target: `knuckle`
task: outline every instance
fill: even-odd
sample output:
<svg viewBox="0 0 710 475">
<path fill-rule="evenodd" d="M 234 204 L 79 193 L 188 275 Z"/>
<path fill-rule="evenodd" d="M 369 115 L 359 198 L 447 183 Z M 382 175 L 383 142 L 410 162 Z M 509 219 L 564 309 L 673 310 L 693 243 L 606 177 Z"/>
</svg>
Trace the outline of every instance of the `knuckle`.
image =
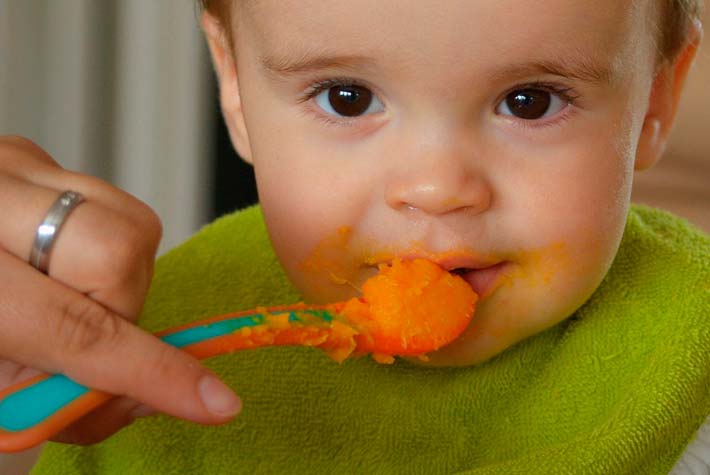
<svg viewBox="0 0 710 475">
<path fill-rule="evenodd" d="M 71 356 L 89 353 L 99 348 L 114 345 L 120 337 L 121 330 L 119 319 L 102 306 L 88 299 L 76 299 L 62 307 L 56 325 L 56 332 L 58 340 L 58 351 L 66 356 Z"/>
<path fill-rule="evenodd" d="M 121 216 L 116 215 L 103 225 L 100 234 L 92 240 L 94 248 L 91 253 L 91 260 L 86 263 L 93 270 L 91 280 L 94 288 L 113 289 L 120 292 L 130 291 L 138 286 L 147 285 L 153 268 L 157 246 L 152 241 L 150 236 L 134 221 Z"/>
<path fill-rule="evenodd" d="M 191 364 L 189 356 L 177 349 L 160 342 L 156 342 L 148 351 L 147 347 L 140 368 L 135 368 L 134 377 L 137 381 L 148 381 L 152 384 L 175 384 L 179 381 L 196 380 L 201 373 L 198 366 Z M 127 394 L 135 399 L 140 399 L 140 395 L 136 392 Z"/>
<path fill-rule="evenodd" d="M 100 178 L 69 171 L 65 171 L 74 181 L 81 184 L 80 188 L 84 190 L 91 190 L 92 194 L 101 195 L 106 199 L 120 204 L 120 218 L 115 221 L 119 233 L 128 238 L 138 235 L 135 242 L 144 244 L 148 250 L 157 249 L 157 245 L 162 237 L 162 224 L 160 219 L 153 209 L 139 199 L 120 189 Z"/>
<path fill-rule="evenodd" d="M 74 183 L 76 188 L 81 190 L 88 195 L 94 195 L 103 196 L 109 199 L 119 191 L 116 187 L 107 181 L 99 177 L 71 170 L 64 170 L 64 178 L 66 182 Z"/>
<path fill-rule="evenodd" d="M 136 233 L 140 237 L 136 242 L 142 246 L 142 251 L 148 253 L 152 259 L 162 236 L 163 229 L 161 220 L 155 211 L 145 203 L 136 198 L 132 197 L 130 213 L 127 217 L 130 221 L 133 229 L 130 231 Z"/>
<path fill-rule="evenodd" d="M 4 147 L 19 148 L 30 150 L 43 150 L 35 142 L 28 138 L 23 136 L 15 135 L 4 135 L 0 137 L 0 142 Z"/>
<path fill-rule="evenodd" d="M 144 245 L 146 250 L 152 254 L 154 253 L 161 238 L 163 229 L 161 220 L 155 211 L 147 204 L 135 197 L 130 196 L 130 207 L 128 211 L 127 217 L 132 223 L 134 227 L 134 231 L 138 231 L 140 238 L 140 243 Z"/>
<path fill-rule="evenodd" d="M 26 137 L 15 135 L 5 135 L 0 137 L 0 163 L 4 163 L 11 164 L 18 161 L 37 160 L 57 167 L 58 165 L 45 150 L 33 141 Z"/>
<path fill-rule="evenodd" d="M 153 254 L 157 249 L 158 245 L 162 237 L 163 231 L 163 226 L 160 218 L 154 210 L 147 205 L 141 202 L 142 208 L 141 219 L 142 227 L 147 239 L 147 243 L 149 244 Z"/>
<path fill-rule="evenodd" d="M 65 170 L 64 173 L 66 178 L 80 184 L 80 189 L 88 191 L 95 192 L 111 186 L 108 182 L 98 177 L 71 170 Z"/>
<path fill-rule="evenodd" d="M 66 176 L 74 181 L 81 184 L 81 188 L 85 190 L 90 190 L 98 194 L 110 196 L 112 192 L 118 191 L 119 189 L 108 181 L 96 176 L 70 170 L 65 170 Z"/>
<path fill-rule="evenodd" d="M 155 247 L 136 221 L 105 208 L 100 223 L 94 223 L 87 230 L 87 241 L 92 243 L 82 262 L 85 279 L 90 282 L 93 290 L 109 290 L 116 295 L 132 295 L 135 290 L 148 285 L 155 259 Z"/>
<path fill-rule="evenodd" d="M 129 275 L 146 259 L 144 237 L 138 226 L 131 221 L 118 217 L 111 224 L 110 229 L 100 242 L 97 254 L 97 268 L 101 268 L 120 279 L 124 276 Z"/>
<path fill-rule="evenodd" d="M 142 367 L 143 372 L 142 376 L 147 381 L 155 381 L 159 378 L 163 380 L 175 381 L 185 377 L 185 368 L 180 362 L 183 356 L 179 351 L 165 344 L 157 345 L 155 352 L 147 359 Z"/>
</svg>

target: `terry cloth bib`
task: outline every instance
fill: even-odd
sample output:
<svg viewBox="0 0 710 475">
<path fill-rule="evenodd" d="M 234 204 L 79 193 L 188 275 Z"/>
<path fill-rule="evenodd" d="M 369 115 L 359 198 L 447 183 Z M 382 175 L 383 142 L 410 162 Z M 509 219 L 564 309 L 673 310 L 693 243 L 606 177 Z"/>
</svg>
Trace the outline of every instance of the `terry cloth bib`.
<svg viewBox="0 0 710 475">
<path fill-rule="evenodd" d="M 445 369 L 424 368 L 402 361 L 380 366 L 367 357 L 338 364 L 312 348 L 265 348 L 216 357 L 204 362 L 237 391 L 244 403 L 243 413 L 223 426 L 202 426 L 166 416 L 143 418 L 102 443 L 89 447 L 48 444 L 33 474 L 272 474 L 347 474 L 351 473 L 512 475 L 517 474 L 668 474 L 710 411 L 710 238 L 683 221 L 657 210 L 635 206 L 630 211 L 623 240 L 611 270 L 593 296 L 572 317 L 477 366 Z M 180 246 L 159 259 L 153 284 L 139 324 L 153 332 L 202 317 L 265 305 L 298 302 L 270 247 L 259 207 L 255 207 L 217 220 Z"/>
</svg>

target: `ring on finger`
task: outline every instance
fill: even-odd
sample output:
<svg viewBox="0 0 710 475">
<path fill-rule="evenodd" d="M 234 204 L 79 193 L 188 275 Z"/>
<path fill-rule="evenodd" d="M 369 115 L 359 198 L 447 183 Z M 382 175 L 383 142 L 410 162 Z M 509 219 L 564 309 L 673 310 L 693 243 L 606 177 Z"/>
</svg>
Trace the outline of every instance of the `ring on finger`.
<svg viewBox="0 0 710 475">
<path fill-rule="evenodd" d="M 44 273 L 48 273 L 50 253 L 60 229 L 66 220 L 68 216 L 78 205 L 84 201 L 84 197 L 78 192 L 68 190 L 63 192 L 51 206 L 43 220 L 37 228 L 34 241 L 31 252 L 29 261 L 32 266 Z"/>
</svg>

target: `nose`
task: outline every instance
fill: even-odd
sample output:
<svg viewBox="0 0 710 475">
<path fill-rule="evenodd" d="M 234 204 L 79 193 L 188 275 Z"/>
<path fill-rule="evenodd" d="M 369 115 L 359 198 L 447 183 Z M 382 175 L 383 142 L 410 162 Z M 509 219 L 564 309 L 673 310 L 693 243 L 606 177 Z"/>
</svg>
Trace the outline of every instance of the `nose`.
<svg viewBox="0 0 710 475">
<path fill-rule="evenodd" d="M 397 210 L 406 209 L 414 209 L 432 215 L 444 214 L 459 210 L 479 215 L 490 207 L 492 196 L 492 190 L 482 171 L 476 168 L 475 164 L 468 163 L 471 158 L 451 150 L 437 153 L 421 153 L 403 160 L 406 164 L 402 169 L 393 171 L 386 187 L 385 199 L 389 207 Z"/>
</svg>

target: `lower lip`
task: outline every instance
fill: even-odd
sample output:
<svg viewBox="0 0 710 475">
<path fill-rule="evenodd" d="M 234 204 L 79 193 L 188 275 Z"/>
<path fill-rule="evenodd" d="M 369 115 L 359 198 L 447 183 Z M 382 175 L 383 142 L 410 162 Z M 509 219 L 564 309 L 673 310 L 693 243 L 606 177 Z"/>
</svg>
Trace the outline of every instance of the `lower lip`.
<svg viewBox="0 0 710 475">
<path fill-rule="evenodd" d="M 480 298 L 486 298 L 501 284 L 505 268 L 508 266 L 509 262 L 501 262 L 489 267 L 480 269 L 472 270 L 461 275 L 461 276 L 472 288 Z"/>
</svg>

